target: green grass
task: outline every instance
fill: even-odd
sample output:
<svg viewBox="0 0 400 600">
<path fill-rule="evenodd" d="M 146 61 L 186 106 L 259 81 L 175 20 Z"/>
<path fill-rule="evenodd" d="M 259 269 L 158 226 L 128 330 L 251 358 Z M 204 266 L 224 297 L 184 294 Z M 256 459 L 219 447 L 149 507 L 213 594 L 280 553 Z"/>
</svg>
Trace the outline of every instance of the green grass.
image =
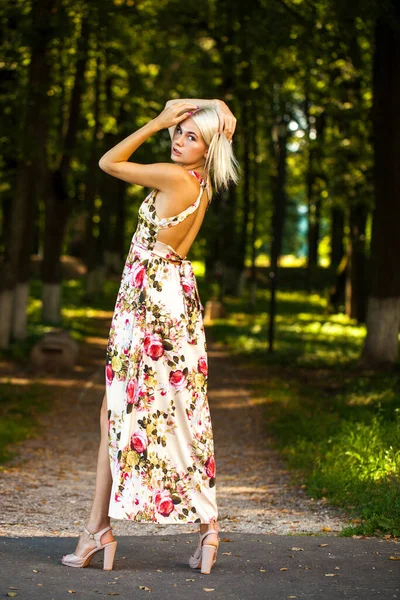
<svg viewBox="0 0 400 600">
<path fill-rule="evenodd" d="M 38 415 L 48 410 L 50 403 L 50 394 L 48 389 L 44 386 L 38 384 L 20 385 L 8 383 L 2 383 L 0 386 L 0 465 L 13 457 L 13 444 L 21 441 L 38 433 Z"/>
<path fill-rule="evenodd" d="M 275 346 L 274 353 L 267 352 L 268 322 L 268 292 L 262 289 L 258 294 L 255 308 L 249 315 L 247 299 L 228 298 L 225 303 L 228 313 L 226 318 L 216 321 L 212 327 L 212 339 L 228 345 L 232 353 L 248 367 L 255 400 L 264 407 L 266 433 L 273 436 L 275 446 L 283 455 L 296 481 L 305 483 L 308 495 L 318 498 L 325 497 L 331 504 L 341 507 L 352 517 L 353 524 L 342 531 L 341 535 L 385 533 L 400 536 L 400 379 L 398 370 L 390 374 L 363 371 L 357 366 L 366 330 L 342 314 L 328 315 L 325 306 L 325 300 L 318 294 L 308 296 L 302 292 L 285 291 L 278 294 Z"/>
</svg>

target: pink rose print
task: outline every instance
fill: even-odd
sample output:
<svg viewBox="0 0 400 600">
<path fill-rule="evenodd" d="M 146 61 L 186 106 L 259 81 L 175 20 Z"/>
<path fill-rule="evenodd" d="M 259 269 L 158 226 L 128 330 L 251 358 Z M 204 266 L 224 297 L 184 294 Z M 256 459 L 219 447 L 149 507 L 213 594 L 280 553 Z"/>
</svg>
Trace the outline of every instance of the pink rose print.
<svg viewBox="0 0 400 600">
<path fill-rule="evenodd" d="M 139 262 L 140 263 L 136 264 L 132 272 L 131 281 L 131 282 L 135 287 L 140 288 L 142 287 L 143 283 L 144 276 L 146 269 L 144 265 Z"/>
<path fill-rule="evenodd" d="M 107 364 L 106 367 L 106 383 L 108 386 L 111 385 L 112 382 L 114 377 L 114 373 L 110 364 Z"/>
<path fill-rule="evenodd" d="M 130 446 L 132 450 L 136 450 L 139 454 L 143 453 L 146 449 L 148 444 L 148 442 L 146 434 L 142 431 L 139 430 L 132 434 L 130 442 Z"/>
<path fill-rule="evenodd" d="M 168 517 L 174 509 L 174 505 L 169 491 L 164 489 L 163 491 L 159 491 L 155 493 L 154 498 L 154 502 L 158 513 L 165 517 Z"/>
<path fill-rule="evenodd" d="M 164 353 L 164 349 L 162 339 L 159 335 L 155 334 L 147 334 L 144 339 L 144 347 L 145 353 L 149 356 L 154 360 L 158 360 Z"/>
<path fill-rule="evenodd" d="M 214 455 L 210 455 L 205 464 L 205 468 L 206 472 L 207 475 L 210 479 L 215 477 L 215 470 L 216 472 L 215 465 L 215 460 Z"/>
<path fill-rule="evenodd" d="M 131 379 L 128 383 L 126 388 L 127 402 L 129 404 L 136 404 L 137 402 L 137 394 L 136 396 L 137 383 L 135 380 Z"/>
<path fill-rule="evenodd" d="M 172 385 L 178 390 L 184 389 L 186 385 L 186 378 L 182 370 L 178 370 L 174 371 L 171 371 L 169 376 L 169 380 Z"/>
<path fill-rule="evenodd" d="M 187 277 L 183 276 L 181 279 L 182 286 L 184 290 L 185 294 L 189 296 L 193 292 L 194 286 L 194 284 L 192 280 Z"/>
<path fill-rule="evenodd" d="M 204 375 L 205 376 L 207 376 L 208 371 L 207 360 L 205 356 L 203 356 L 199 358 L 198 363 L 198 371 Z"/>
</svg>

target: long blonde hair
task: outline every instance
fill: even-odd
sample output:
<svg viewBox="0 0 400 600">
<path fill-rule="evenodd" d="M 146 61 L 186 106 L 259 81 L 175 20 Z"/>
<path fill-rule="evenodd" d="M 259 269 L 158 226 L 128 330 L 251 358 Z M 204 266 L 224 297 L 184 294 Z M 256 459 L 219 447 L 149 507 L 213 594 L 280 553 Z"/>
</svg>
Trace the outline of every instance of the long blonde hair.
<svg viewBox="0 0 400 600">
<path fill-rule="evenodd" d="M 239 180 L 239 164 L 233 152 L 232 146 L 229 142 L 224 134 L 218 134 L 219 124 L 219 119 L 218 114 L 215 108 L 211 106 L 204 106 L 194 112 L 192 118 L 197 126 L 204 141 L 208 147 L 208 151 L 206 161 L 204 166 L 204 170 L 207 175 L 212 174 L 215 190 L 227 189 L 231 181 L 236 185 Z"/>
</svg>

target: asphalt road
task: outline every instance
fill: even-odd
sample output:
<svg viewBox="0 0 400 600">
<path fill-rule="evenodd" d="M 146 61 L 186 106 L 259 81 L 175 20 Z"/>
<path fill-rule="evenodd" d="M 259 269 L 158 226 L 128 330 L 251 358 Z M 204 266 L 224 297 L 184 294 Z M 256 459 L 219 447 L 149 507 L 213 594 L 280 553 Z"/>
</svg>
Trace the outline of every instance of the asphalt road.
<svg viewBox="0 0 400 600">
<path fill-rule="evenodd" d="M 207 576 L 189 568 L 187 560 L 197 540 L 197 535 L 158 536 L 123 536 L 118 539 L 118 549 L 113 571 L 102 571 L 102 553 L 97 554 L 87 569 L 65 568 L 60 561 L 61 556 L 72 551 L 75 541 L 70 538 L 39 537 L 23 538 L 1 538 L 0 543 L 0 597 L 14 597 L 20 600 L 105 599 L 118 596 L 121 600 L 143 599 L 160 600 L 180 599 L 245 600 L 283 600 L 290 599 L 325 600 L 386 600 L 400 598 L 400 559 L 400 542 L 375 538 L 359 539 L 324 536 L 295 536 L 234 533 L 222 534 L 218 560 L 211 574 Z"/>
</svg>

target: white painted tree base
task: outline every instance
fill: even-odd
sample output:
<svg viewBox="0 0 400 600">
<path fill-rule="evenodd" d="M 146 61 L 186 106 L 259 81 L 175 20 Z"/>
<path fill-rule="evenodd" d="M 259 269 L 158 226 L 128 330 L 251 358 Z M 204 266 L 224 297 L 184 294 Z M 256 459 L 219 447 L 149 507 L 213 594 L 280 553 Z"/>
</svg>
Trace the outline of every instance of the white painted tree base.
<svg viewBox="0 0 400 600">
<path fill-rule="evenodd" d="M 367 320 L 367 334 L 361 360 L 361 366 L 371 367 L 387 365 L 393 365 L 396 361 L 398 357 L 400 321 L 400 298 L 385 298 L 385 299 L 370 297 L 368 301 Z"/>
<path fill-rule="evenodd" d="M 29 296 L 29 283 L 23 283 L 21 284 L 17 284 L 15 291 L 12 321 L 12 335 L 15 339 L 22 340 L 26 339 L 27 333 L 27 312 Z"/>
<path fill-rule="evenodd" d="M 44 321 L 52 324 L 57 325 L 61 322 L 61 284 L 51 284 L 43 283 L 42 300 L 42 316 Z"/>
<path fill-rule="evenodd" d="M 6 349 L 9 347 L 10 341 L 12 318 L 13 308 L 14 294 L 14 290 L 6 290 L 0 293 L 0 349 Z"/>
</svg>

